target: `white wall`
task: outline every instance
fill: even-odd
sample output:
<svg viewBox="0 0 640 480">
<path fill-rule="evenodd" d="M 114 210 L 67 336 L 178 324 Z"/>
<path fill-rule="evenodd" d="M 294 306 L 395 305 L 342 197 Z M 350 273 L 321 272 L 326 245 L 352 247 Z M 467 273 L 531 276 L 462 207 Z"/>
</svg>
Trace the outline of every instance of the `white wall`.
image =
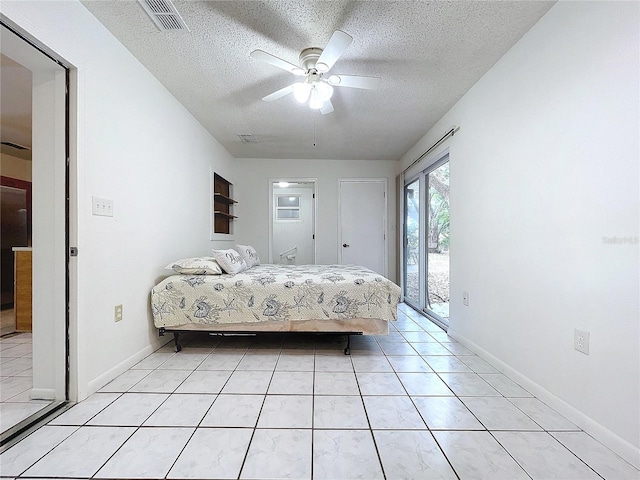
<svg viewBox="0 0 640 480">
<path fill-rule="evenodd" d="M 441 148 L 450 147 L 451 209 L 451 334 L 487 356 L 562 412 L 630 460 L 640 464 L 640 415 L 639 208 L 639 4 L 635 2 L 559 2 L 401 160 L 405 167 L 454 124 L 462 129 Z M 590 331 L 590 355 L 573 350 L 574 328 Z M 470 291 L 471 306 L 462 306 L 462 290 Z M 621 243 L 606 243 L 612 237 L 622 238 Z"/>
<path fill-rule="evenodd" d="M 387 237 L 389 241 L 389 279 L 394 280 L 396 270 L 395 259 L 395 176 L 396 162 L 382 161 L 352 160 L 247 159 L 236 159 L 239 182 L 235 195 L 239 203 L 235 207 L 236 214 L 239 218 L 235 224 L 237 243 L 254 245 L 261 259 L 268 259 L 269 233 L 269 179 L 285 178 L 291 180 L 298 178 L 317 178 L 317 199 L 316 264 L 333 264 L 338 262 L 338 178 L 388 178 L 388 228 Z"/>
<path fill-rule="evenodd" d="M 79 247 L 79 255 L 72 265 L 72 323 L 71 327 L 73 396 L 82 399 L 129 367 L 158 344 L 149 309 L 149 290 L 163 272 L 162 267 L 176 258 L 205 254 L 212 246 L 225 247 L 227 242 L 210 242 L 209 171 L 211 166 L 231 181 L 235 180 L 231 156 L 137 60 L 77 1 L 53 2 L 7 1 L 0 4 L 1 14 L 74 66 L 72 92 L 72 179 L 75 184 L 71 219 L 72 243 Z M 114 217 L 98 217 L 91 214 L 91 196 L 113 199 Z M 124 305 L 124 321 L 114 323 L 114 307 L 117 303 Z"/>
</svg>

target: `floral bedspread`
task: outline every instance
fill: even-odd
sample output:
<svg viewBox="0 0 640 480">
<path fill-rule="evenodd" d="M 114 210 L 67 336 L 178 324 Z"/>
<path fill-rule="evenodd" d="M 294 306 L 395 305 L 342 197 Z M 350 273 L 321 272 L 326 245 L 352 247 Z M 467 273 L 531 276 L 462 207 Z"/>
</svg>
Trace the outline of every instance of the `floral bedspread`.
<svg viewBox="0 0 640 480">
<path fill-rule="evenodd" d="M 237 275 L 174 275 L 165 279 L 153 288 L 150 296 L 155 327 L 175 327 L 191 323 L 208 324 L 240 323 L 290 320 L 370 318 L 376 318 L 389 321 L 396 320 L 396 308 L 400 298 L 400 287 L 382 276 L 364 267 L 349 265 L 258 265 Z"/>
</svg>

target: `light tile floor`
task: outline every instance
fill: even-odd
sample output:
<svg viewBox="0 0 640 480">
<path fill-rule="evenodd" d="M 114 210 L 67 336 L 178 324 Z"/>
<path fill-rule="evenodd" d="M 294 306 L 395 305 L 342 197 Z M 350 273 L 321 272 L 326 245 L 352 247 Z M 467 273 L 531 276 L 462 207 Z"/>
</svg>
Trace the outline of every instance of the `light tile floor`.
<svg viewBox="0 0 640 480">
<path fill-rule="evenodd" d="M 0 456 L 0 474 L 4 477 L 226 479 L 442 479 L 639 479 L 640 472 L 433 325 L 403 304 L 388 337 L 352 337 L 352 356 L 343 356 L 344 337 L 295 335 L 217 338 L 204 335 L 185 337 L 183 352 L 175 354 L 167 344 L 87 399 L 49 422 Z"/>
<path fill-rule="evenodd" d="M 32 333 L 16 333 L 0 337 L 0 431 L 4 432 L 28 417 L 49 405 L 50 401 L 30 400 L 30 394 L 32 387 Z"/>
</svg>

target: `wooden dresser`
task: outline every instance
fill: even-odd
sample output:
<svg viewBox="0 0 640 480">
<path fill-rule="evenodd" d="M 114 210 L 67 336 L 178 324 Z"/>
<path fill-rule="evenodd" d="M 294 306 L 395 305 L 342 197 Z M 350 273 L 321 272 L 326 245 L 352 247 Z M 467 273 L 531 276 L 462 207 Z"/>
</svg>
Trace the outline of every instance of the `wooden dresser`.
<svg viewBox="0 0 640 480">
<path fill-rule="evenodd" d="M 32 249 L 28 247 L 14 247 L 14 308 L 16 327 L 16 331 L 20 331 L 25 332 L 32 331 Z"/>
</svg>

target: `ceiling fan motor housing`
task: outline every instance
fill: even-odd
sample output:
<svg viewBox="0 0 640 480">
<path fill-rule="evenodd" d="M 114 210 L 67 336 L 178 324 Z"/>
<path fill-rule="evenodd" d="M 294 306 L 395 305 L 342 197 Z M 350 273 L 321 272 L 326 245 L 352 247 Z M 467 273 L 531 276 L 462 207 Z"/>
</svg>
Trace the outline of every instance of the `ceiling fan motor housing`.
<svg viewBox="0 0 640 480">
<path fill-rule="evenodd" d="M 322 49 L 314 47 L 310 48 L 306 48 L 300 53 L 299 60 L 300 65 L 304 70 L 306 72 L 318 74 L 316 67 L 316 63 L 323 51 Z"/>
</svg>

